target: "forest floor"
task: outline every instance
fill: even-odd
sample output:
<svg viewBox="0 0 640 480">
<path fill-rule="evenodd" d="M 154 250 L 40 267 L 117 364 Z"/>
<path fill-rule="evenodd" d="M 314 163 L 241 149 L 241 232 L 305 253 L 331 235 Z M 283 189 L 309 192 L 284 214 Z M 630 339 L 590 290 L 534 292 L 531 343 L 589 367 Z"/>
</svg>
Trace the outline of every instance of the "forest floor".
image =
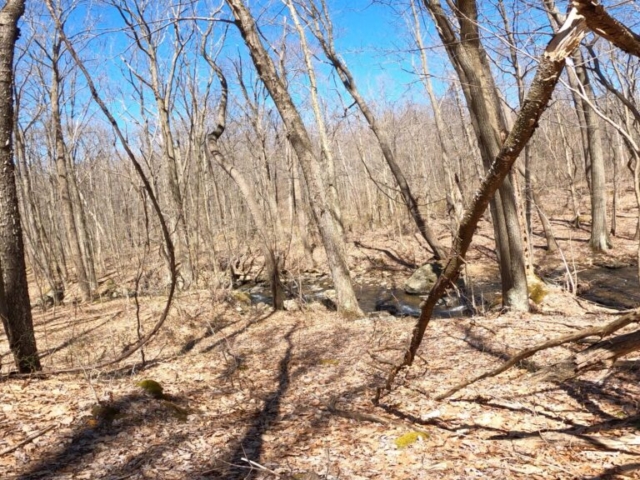
<svg viewBox="0 0 640 480">
<path fill-rule="evenodd" d="M 566 292 L 567 270 L 577 274 L 578 291 L 590 288 L 580 275 L 598 266 L 609 267 L 614 277 L 618 267 L 636 265 L 635 210 L 631 202 L 620 210 L 615 248 L 610 255 L 593 256 L 587 247 L 588 229 L 572 229 L 569 215 L 550 212 L 563 255 L 547 256 L 539 227 L 535 227 L 534 252 L 539 274 L 548 281 L 548 292 L 533 314 L 504 313 L 494 306 L 499 289 L 489 223 L 483 221 L 469 256 L 468 279 L 478 297 L 486 299 L 481 313 L 470 318 L 433 319 L 415 363 L 398 378 L 395 388 L 373 405 L 374 390 L 384 382 L 390 362 L 399 361 L 416 319 L 374 315 L 349 322 L 318 305 L 296 312 L 271 312 L 265 305 L 247 306 L 211 289 L 180 292 L 164 328 L 144 350 L 144 366 L 140 351 L 116 368 L 97 371 L 90 366 L 120 354 L 125 346 L 136 341 L 136 306 L 132 298 L 33 310 L 38 342 L 46 369 L 85 365 L 84 373 L 23 378 L 7 377 L 12 362 L 5 339 L 0 342 L 0 479 L 214 479 L 267 478 L 298 479 L 551 479 L 640 478 L 640 355 L 628 356 L 609 370 L 593 372 L 560 384 L 540 380 L 534 373 L 586 347 L 580 343 L 543 351 L 500 376 L 473 384 L 448 399 L 436 402 L 433 397 L 465 379 L 493 368 L 518 351 L 555 337 L 612 321 L 617 314 Z M 418 264 L 428 258 L 415 237 L 375 231 L 359 239 L 368 249 L 350 244 L 350 258 L 356 278 L 385 279 L 400 286 L 412 271 L 391 257 Z M 164 297 L 140 297 L 140 319 L 143 330 L 154 324 L 164 307 Z M 145 379 L 161 383 L 164 395 L 149 395 L 138 384 Z"/>
</svg>

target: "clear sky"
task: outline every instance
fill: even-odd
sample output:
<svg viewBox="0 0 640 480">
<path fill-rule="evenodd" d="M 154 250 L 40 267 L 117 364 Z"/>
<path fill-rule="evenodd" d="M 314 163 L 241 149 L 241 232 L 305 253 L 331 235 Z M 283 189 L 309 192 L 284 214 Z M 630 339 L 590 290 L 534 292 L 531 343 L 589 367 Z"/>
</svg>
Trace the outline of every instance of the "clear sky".
<svg viewBox="0 0 640 480">
<path fill-rule="evenodd" d="M 369 0 L 327 0 L 333 21 L 337 49 L 348 64 L 362 93 L 372 102 L 383 102 L 388 105 L 405 102 L 426 103 L 426 94 L 413 71 L 419 63 L 408 25 L 410 12 L 406 2 L 373 2 Z M 105 95 L 111 98 L 111 105 L 123 115 L 127 112 L 135 116 L 136 104 L 132 97 L 133 91 L 124 79 L 127 69 L 125 62 L 134 63 L 140 55 L 132 40 L 122 31 L 123 22 L 115 8 L 100 1 L 82 2 L 66 28 L 71 33 L 83 32 L 91 39 L 80 52 L 95 73 L 98 84 L 105 86 Z M 280 0 L 266 2 L 262 1 L 249 2 L 254 13 L 261 12 L 258 22 L 263 32 L 274 44 L 280 41 L 282 28 L 288 10 Z M 436 92 L 439 96 L 445 93 L 451 73 L 448 61 L 441 47 L 429 51 L 430 67 Z M 242 55 L 245 66 L 251 64 L 245 48 L 235 28 L 230 27 L 227 47 L 223 51 L 222 60 Z M 335 83 L 329 81 L 330 68 L 322 63 L 323 56 L 318 54 L 319 79 L 323 95 L 334 97 L 330 102 L 335 102 Z M 206 18 L 221 2 L 217 0 L 201 0 L 193 3 L 195 16 Z M 429 19 L 421 24 L 426 46 L 440 45 Z M 162 21 L 171 17 L 168 6 L 175 3 L 147 0 Z M 168 45 L 173 30 L 164 22 Z M 226 8 L 217 17 L 231 19 L 231 15 Z M 292 32 L 288 37 L 294 44 L 298 41 Z M 337 89 L 350 104 L 340 84 Z M 203 29 L 207 21 L 199 21 Z M 31 1 L 34 11 L 38 4 Z M 148 71 L 142 71 L 142 75 L 148 75 Z M 305 91 L 299 88 L 298 95 Z M 290 54 L 296 54 L 293 47 Z M 154 102 L 149 98 L 150 105 Z"/>
</svg>

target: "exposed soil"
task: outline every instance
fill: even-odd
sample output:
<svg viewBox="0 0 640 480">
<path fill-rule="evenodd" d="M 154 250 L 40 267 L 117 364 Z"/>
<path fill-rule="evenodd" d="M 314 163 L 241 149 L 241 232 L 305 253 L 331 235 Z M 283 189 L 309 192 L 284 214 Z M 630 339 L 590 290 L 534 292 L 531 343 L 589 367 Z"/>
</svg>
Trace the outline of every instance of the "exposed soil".
<svg viewBox="0 0 640 480">
<path fill-rule="evenodd" d="M 533 240 L 537 271 L 548 283 L 548 292 L 533 314 L 500 313 L 498 302 L 499 288 L 489 224 L 484 221 L 470 253 L 467 275 L 480 314 L 470 318 L 432 320 L 417 362 L 400 376 L 393 391 L 383 396 L 378 407 L 371 402 L 376 387 L 383 384 L 389 364 L 401 358 L 415 320 L 379 315 L 348 322 L 315 303 L 303 311 L 271 313 L 266 306 L 240 304 L 223 291 L 202 290 L 180 293 L 165 327 L 144 351 L 145 366 L 139 353 L 112 371 L 94 371 L 89 366 L 117 355 L 137 338 L 136 308 L 131 298 L 34 310 L 38 340 L 46 370 L 85 364 L 85 374 L 26 379 L 3 376 L 0 385 L 0 473 L 1 479 L 213 479 L 217 478 L 442 479 L 494 478 L 499 479 L 640 478 L 640 409 L 640 355 L 629 356 L 609 370 L 593 372 L 563 384 L 541 382 L 533 373 L 585 347 L 575 343 L 540 353 L 498 377 L 473 384 L 446 401 L 436 402 L 432 397 L 471 376 L 492 368 L 519 350 L 584 327 L 601 325 L 615 318 L 607 310 L 565 291 L 571 272 L 581 294 L 603 281 L 587 273 L 606 264 L 636 269 L 635 214 L 631 202 L 621 213 L 613 254 L 594 257 L 587 248 L 588 230 L 572 228 L 568 216 L 550 212 L 564 256 L 547 256 L 538 226 Z M 400 286 L 414 265 L 429 259 L 414 236 L 377 232 L 359 239 L 368 249 L 351 244 L 351 262 L 356 280 Z M 141 297 L 141 329 L 150 328 L 162 310 L 164 297 Z M 147 395 L 137 383 L 147 378 L 159 382 L 165 391 L 162 399 Z M 0 344 L 3 375 L 12 367 L 5 339 Z M 411 431 L 416 442 L 400 447 Z M 33 440 L 19 446 L 26 438 L 50 428 Z"/>
</svg>

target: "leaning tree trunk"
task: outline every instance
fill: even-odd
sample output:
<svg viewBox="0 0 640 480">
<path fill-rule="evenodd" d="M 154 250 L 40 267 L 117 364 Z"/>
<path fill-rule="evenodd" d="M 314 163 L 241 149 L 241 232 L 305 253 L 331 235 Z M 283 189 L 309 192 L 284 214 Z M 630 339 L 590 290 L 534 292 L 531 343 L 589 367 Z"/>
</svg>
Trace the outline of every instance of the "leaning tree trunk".
<svg viewBox="0 0 640 480">
<path fill-rule="evenodd" d="M 348 317 L 360 316 L 361 312 L 354 292 L 346 259 L 346 248 L 338 226 L 331 211 L 323 183 L 320 165 L 314 153 L 310 137 L 302 119 L 284 83 L 277 73 L 274 63 L 261 41 L 254 21 L 248 9 L 241 0 L 226 0 L 236 19 L 236 24 L 248 48 L 257 72 L 267 88 L 286 127 L 290 142 L 298 157 L 308 188 L 312 210 L 326 251 L 336 293 L 338 311 Z"/>
<path fill-rule="evenodd" d="M 311 13 L 313 20 L 313 31 L 327 58 L 333 67 L 345 88 L 350 94 L 375 136 L 383 156 L 398 186 L 403 201 L 418 230 L 433 252 L 436 259 L 445 259 L 446 251 L 440 244 L 436 236 L 420 211 L 418 203 L 403 171 L 397 161 L 388 132 L 379 122 L 360 93 L 355 81 L 347 65 L 335 51 L 329 15 L 323 2 L 323 13 L 313 9 Z M 322 32 L 321 23 L 325 26 L 327 32 Z"/>
<path fill-rule="evenodd" d="M 206 151 L 208 158 L 213 159 L 233 180 L 241 191 L 257 229 L 261 248 L 264 256 L 273 298 L 273 306 L 275 310 L 284 310 L 284 288 L 280 279 L 278 257 L 270 244 L 266 220 L 255 198 L 254 193 L 242 173 L 230 163 L 220 149 L 219 140 L 226 127 L 226 109 L 228 97 L 228 87 L 226 79 L 222 71 L 214 61 L 206 52 L 203 46 L 203 55 L 218 77 L 221 85 L 221 91 L 217 115 L 217 124 L 213 131 L 208 134 L 206 140 Z"/>
<path fill-rule="evenodd" d="M 472 204 L 466 212 L 453 244 L 450 257 L 442 273 L 430 292 L 414 329 L 410 343 L 402 362 L 390 371 L 386 386 L 389 389 L 399 371 L 404 367 L 412 365 L 437 302 L 455 282 L 465 261 L 465 257 L 479 222 L 487 208 L 491 199 L 509 173 L 513 165 L 538 126 L 538 122 L 549 102 L 565 65 L 567 56 L 578 46 L 586 31 L 584 20 L 573 9 L 558 34 L 554 35 L 541 59 L 535 76 L 512 129 L 475 196 Z"/>
<path fill-rule="evenodd" d="M 18 198 L 14 170 L 12 135 L 14 122 L 13 99 L 13 69 L 14 47 L 18 37 L 17 22 L 24 12 L 25 0 L 8 0 L 0 12 L 0 163 L 1 167 L 0 174 L 0 263 L 2 270 L 0 281 L 0 313 L 17 369 L 22 373 L 28 373 L 41 369 L 33 327 L 28 290 L 20 214 L 18 206 Z"/>
</svg>

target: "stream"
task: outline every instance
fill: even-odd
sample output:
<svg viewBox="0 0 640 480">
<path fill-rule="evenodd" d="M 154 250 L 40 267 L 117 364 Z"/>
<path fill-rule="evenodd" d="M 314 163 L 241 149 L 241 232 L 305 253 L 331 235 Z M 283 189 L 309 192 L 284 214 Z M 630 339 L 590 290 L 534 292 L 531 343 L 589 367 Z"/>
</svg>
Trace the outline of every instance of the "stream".
<svg viewBox="0 0 640 480">
<path fill-rule="evenodd" d="M 607 307 L 623 310 L 640 306 L 640 286 L 638 279 L 637 267 L 635 265 L 618 268 L 596 267 L 578 272 L 578 281 L 581 286 L 579 294 L 580 297 Z M 361 309 L 366 313 L 385 312 L 397 317 L 419 317 L 421 310 L 421 304 L 426 296 L 409 295 L 400 288 L 371 283 L 357 283 L 355 289 Z M 304 278 L 297 282 L 291 282 L 286 285 L 287 298 L 301 299 L 305 303 L 319 302 L 331 307 L 331 299 L 333 291 L 330 279 L 326 276 Z M 433 318 L 453 318 L 471 315 L 471 310 L 467 302 L 452 294 L 439 302 L 434 311 Z M 239 288 L 248 294 L 253 304 L 262 303 L 270 304 L 272 300 L 270 289 L 264 283 L 248 283 Z"/>
<path fill-rule="evenodd" d="M 580 297 L 584 298 L 607 307 L 621 310 L 635 308 L 640 306 L 640 284 L 638 280 L 638 270 L 636 265 L 618 268 L 597 267 L 578 272 L 578 281 L 579 285 L 584 285 L 580 289 Z"/>
<path fill-rule="evenodd" d="M 397 317 L 419 317 L 421 312 L 421 304 L 427 296 L 408 295 L 403 289 L 390 287 L 384 285 L 366 284 L 361 283 L 354 286 L 355 292 L 360 306 L 364 313 L 385 312 Z M 288 293 L 287 298 L 301 298 L 305 303 L 320 302 L 330 307 L 333 290 L 330 280 L 326 277 L 303 283 L 301 288 L 296 284 L 287 284 L 286 289 Z M 470 315 L 471 311 L 467 304 L 456 296 L 448 296 L 440 300 L 434 311 L 433 318 L 452 318 Z M 253 304 L 262 303 L 270 304 L 272 300 L 270 289 L 263 284 L 247 284 L 240 289 L 248 294 Z"/>
</svg>

